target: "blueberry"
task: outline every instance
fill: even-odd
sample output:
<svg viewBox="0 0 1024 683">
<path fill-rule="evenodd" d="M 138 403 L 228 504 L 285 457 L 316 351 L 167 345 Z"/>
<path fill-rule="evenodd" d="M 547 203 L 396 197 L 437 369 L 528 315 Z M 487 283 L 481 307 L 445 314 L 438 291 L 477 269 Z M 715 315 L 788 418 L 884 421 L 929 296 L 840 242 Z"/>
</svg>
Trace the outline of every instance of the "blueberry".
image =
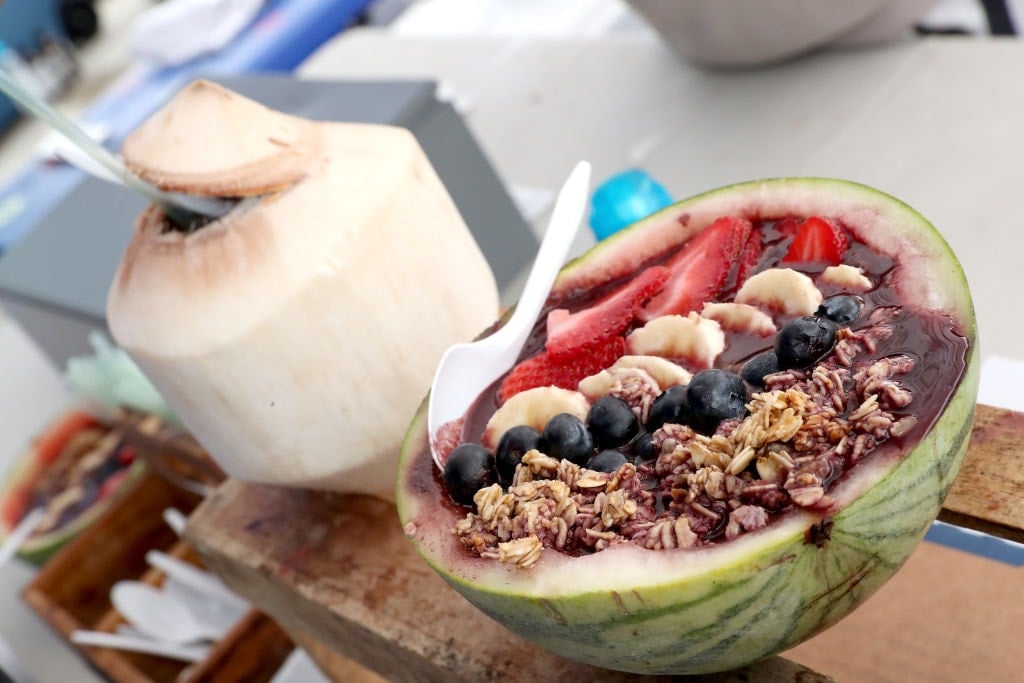
<svg viewBox="0 0 1024 683">
<path fill-rule="evenodd" d="M 720 421 L 745 415 L 748 396 L 747 386 L 738 374 L 719 369 L 712 369 L 699 372 L 693 376 L 688 386 L 689 424 L 696 430 L 703 433 L 711 433 L 716 429 Z"/>
<path fill-rule="evenodd" d="M 754 387 L 759 388 L 764 388 L 764 379 L 767 375 L 780 371 L 779 362 L 775 352 L 770 349 L 753 357 L 746 362 L 741 369 L 740 374 L 741 378 Z"/>
<path fill-rule="evenodd" d="M 836 323 L 826 318 L 814 316 L 797 317 L 788 322 L 776 336 L 775 349 L 780 368 L 807 368 L 831 352 L 835 345 L 837 329 Z"/>
<path fill-rule="evenodd" d="M 628 403 L 619 398 L 612 396 L 604 396 L 596 401 L 591 407 L 587 419 L 587 426 L 592 436 L 594 444 L 599 449 L 613 448 L 626 444 L 639 432 L 639 422 Z"/>
<path fill-rule="evenodd" d="M 839 325 L 847 325 L 857 318 L 863 305 L 862 301 L 859 297 L 848 295 L 837 295 L 825 300 L 819 307 L 816 312 L 816 316 L 822 316 L 831 320 Z"/>
<path fill-rule="evenodd" d="M 617 471 L 621 466 L 627 462 L 626 456 L 620 451 L 613 449 L 608 449 L 602 451 L 589 459 L 585 466 L 588 469 L 601 472 L 611 473 Z"/>
<path fill-rule="evenodd" d="M 649 461 L 653 459 L 657 456 L 653 442 L 653 433 L 647 432 L 638 436 L 631 444 L 632 453 L 637 461 Z"/>
<path fill-rule="evenodd" d="M 685 424 L 688 411 L 687 387 L 681 385 L 671 387 L 658 396 L 652 404 L 647 424 L 647 430 L 653 432 L 665 424 Z"/>
<path fill-rule="evenodd" d="M 575 416 L 567 413 L 563 413 L 553 416 L 545 427 L 542 437 L 547 448 L 546 454 L 556 459 L 566 459 L 579 465 L 586 463 L 593 451 L 593 441 L 583 422 Z"/>
<path fill-rule="evenodd" d="M 477 444 L 467 443 L 459 446 L 452 451 L 445 465 L 444 472 L 444 480 L 450 496 L 457 503 L 467 506 L 473 506 L 473 497 L 477 491 L 494 483 L 496 476 L 494 461 L 489 451 Z"/>
<path fill-rule="evenodd" d="M 499 481 L 504 484 L 510 484 L 516 469 L 526 452 L 533 449 L 543 450 L 541 446 L 543 442 L 542 435 L 533 427 L 526 425 L 517 425 L 507 430 L 499 441 L 496 452 L 496 464 Z"/>
</svg>

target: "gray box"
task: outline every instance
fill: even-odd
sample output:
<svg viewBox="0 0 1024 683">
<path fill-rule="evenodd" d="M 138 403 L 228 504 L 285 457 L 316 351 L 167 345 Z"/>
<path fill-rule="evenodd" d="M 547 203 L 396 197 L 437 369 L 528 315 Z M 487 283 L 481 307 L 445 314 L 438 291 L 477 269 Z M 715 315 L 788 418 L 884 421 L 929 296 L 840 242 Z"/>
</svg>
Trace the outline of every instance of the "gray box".
<svg viewBox="0 0 1024 683">
<path fill-rule="evenodd" d="M 394 124 L 411 130 L 422 145 L 484 253 L 502 290 L 532 261 L 538 241 L 506 193 L 501 182 L 453 107 L 436 99 L 434 82 L 323 82 L 296 80 L 282 75 L 211 78 L 270 107 L 312 119 Z M 62 366 L 69 357 L 88 351 L 87 333 L 95 329 L 106 330 L 105 309 L 107 290 L 133 230 L 134 221 L 147 202 L 133 193 L 89 177 L 67 195 L 32 231 L 0 258 L 0 301 L 53 360 Z"/>
</svg>

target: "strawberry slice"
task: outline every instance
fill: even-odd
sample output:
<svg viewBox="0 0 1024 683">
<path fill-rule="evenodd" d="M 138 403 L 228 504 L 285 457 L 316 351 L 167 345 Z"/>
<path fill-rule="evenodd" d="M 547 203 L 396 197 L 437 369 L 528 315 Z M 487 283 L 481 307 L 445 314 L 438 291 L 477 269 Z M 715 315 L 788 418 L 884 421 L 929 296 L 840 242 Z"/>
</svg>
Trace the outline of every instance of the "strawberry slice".
<svg viewBox="0 0 1024 683">
<path fill-rule="evenodd" d="M 737 291 L 753 272 L 757 265 L 763 252 L 762 236 L 760 231 L 752 230 L 743 247 L 738 260 L 736 276 L 734 287 Z"/>
<path fill-rule="evenodd" d="M 781 262 L 824 262 L 830 265 L 839 265 L 848 245 L 847 237 L 840 227 L 823 218 L 816 216 L 811 216 L 802 223 Z"/>
<path fill-rule="evenodd" d="M 626 353 L 626 343 L 623 337 L 616 336 L 604 343 L 587 349 L 576 356 L 560 362 L 554 360 L 548 352 L 544 352 L 523 361 L 513 368 L 500 387 L 498 397 L 500 403 L 504 403 L 512 396 L 525 390 L 543 386 L 557 386 L 565 389 L 576 390 L 581 379 L 597 373 L 611 365 Z"/>
<path fill-rule="evenodd" d="M 704 302 L 711 301 L 722 288 L 752 229 L 751 222 L 743 218 L 727 216 L 718 219 L 690 241 L 667 265 L 673 273 L 661 293 L 653 297 L 637 316 L 645 322 L 664 315 L 674 314 L 685 315 L 692 311 L 699 310 Z"/>
<path fill-rule="evenodd" d="M 670 276 L 670 270 L 663 266 L 653 266 L 642 272 L 618 291 L 608 296 L 589 308 L 573 313 L 565 309 L 557 309 L 550 312 L 547 319 L 547 336 L 546 349 L 552 360 L 559 361 L 572 360 L 584 350 L 602 344 L 624 332 L 633 320 L 638 310 L 659 291 Z"/>
</svg>

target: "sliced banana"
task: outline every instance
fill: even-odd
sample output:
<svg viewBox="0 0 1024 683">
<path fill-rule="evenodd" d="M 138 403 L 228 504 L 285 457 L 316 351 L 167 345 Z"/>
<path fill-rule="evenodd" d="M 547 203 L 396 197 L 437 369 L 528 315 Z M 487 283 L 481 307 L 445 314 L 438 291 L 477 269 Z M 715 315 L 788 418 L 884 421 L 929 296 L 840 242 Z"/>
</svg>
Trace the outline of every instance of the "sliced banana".
<svg viewBox="0 0 1024 683">
<path fill-rule="evenodd" d="M 708 368 L 712 366 L 715 359 L 725 348 L 725 335 L 718 322 L 704 318 L 692 311 L 688 316 L 672 315 L 658 317 L 632 332 L 627 338 L 627 346 L 631 354 L 686 359 L 695 367 Z"/>
<path fill-rule="evenodd" d="M 861 268 L 844 264 L 836 266 L 831 266 L 825 269 L 820 278 L 822 282 L 839 287 L 843 288 L 847 291 L 867 291 L 873 288 L 873 282 L 866 276 Z"/>
<path fill-rule="evenodd" d="M 735 297 L 735 302 L 759 306 L 779 311 L 791 315 L 813 315 L 824 298 L 809 276 L 787 268 L 774 268 L 763 271 L 752 276 L 744 283 Z"/>
<path fill-rule="evenodd" d="M 738 303 L 715 303 L 709 302 L 704 304 L 701 313 L 702 317 L 718 322 L 725 329 L 738 332 L 747 332 L 763 336 L 770 336 L 776 333 L 777 329 L 771 317 L 761 310 L 748 304 Z"/>
<path fill-rule="evenodd" d="M 660 357 L 645 355 L 628 355 L 622 357 L 607 369 L 583 379 L 579 384 L 579 389 L 589 400 L 594 401 L 603 396 L 611 394 L 617 390 L 633 371 L 642 371 L 657 383 L 661 391 L 673 386 L 688 384 L 692 374 L 675 363 Z"/>
<path fill-rule="evenodd" d="M 549 419 L 560 413 L 570 413 L 582 420 L 586 419 L 590 406 L 585 396 L 579 392 L 551 386 L 533 388 L 513 395 L 493 414 L 486 426 L 482 439 L 483 446 L 494 449 L 506 431 L 512 427 L 519 425 L 528 425 L 542 432 Z"/>
</svg>

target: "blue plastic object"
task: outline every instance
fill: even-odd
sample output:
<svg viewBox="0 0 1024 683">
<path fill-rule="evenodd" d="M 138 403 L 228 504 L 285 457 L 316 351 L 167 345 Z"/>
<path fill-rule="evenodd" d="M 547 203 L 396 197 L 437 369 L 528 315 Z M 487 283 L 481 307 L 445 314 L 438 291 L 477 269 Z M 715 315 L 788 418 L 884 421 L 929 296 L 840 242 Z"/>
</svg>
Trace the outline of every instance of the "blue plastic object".
<svg viewBox="0 0 1024 683">
<path fill-rule="evenodd" d="M 925 536 L 925 540 L 961 551 L 967 552 L 1018 567 L 1024 566 L 1024 545 L 980 532 L 951 525 L 940 521 L 935 521 Z"/>
<path fill-rule="evenodd" d="M 589 223 L 598 241 L 602 240 L 631 224 L 671 204 L 673 200 L 666 189 L 641 169 L 630 169 L 613 176 L 598 186 L 592 197 Z"/>
</svg>

